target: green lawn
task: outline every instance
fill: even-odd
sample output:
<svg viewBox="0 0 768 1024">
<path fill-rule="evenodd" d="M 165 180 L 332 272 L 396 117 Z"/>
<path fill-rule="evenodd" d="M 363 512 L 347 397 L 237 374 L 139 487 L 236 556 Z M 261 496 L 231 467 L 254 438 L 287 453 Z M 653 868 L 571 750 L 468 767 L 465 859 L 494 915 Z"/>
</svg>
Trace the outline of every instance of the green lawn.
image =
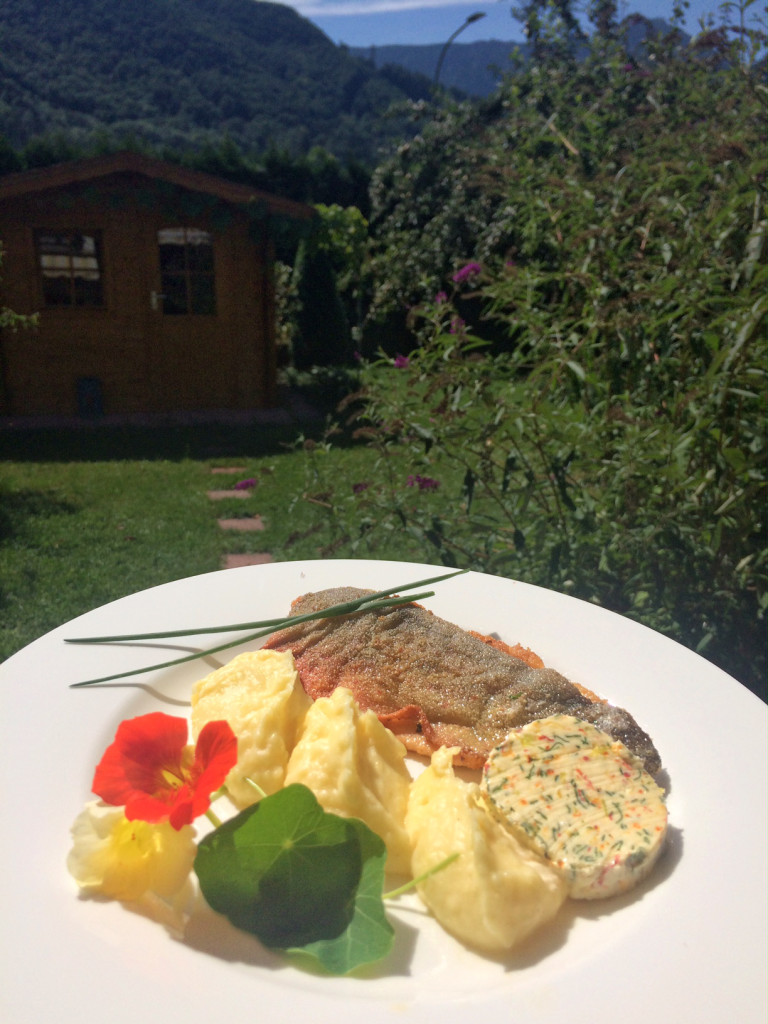
<svg viewBox="0 0 768 1024">
<path fill-rule="evenodd" d="M 440 515 L 460 501 L 461 478 L 452 479 L 447 466 L 411 466 L 392 459 L 375 465 L 376 453 L 363 446 L 306 442 L 306 451 L 294 428 L 200 427 L 158 431 L 101 430 L 18 433 L 0 430 L 0 662 L 51 629 L 101 604 L 162 583 L 220 569 L 228 552 L 269 552 L 275 561 L 349 557 L 438 562 L 438 554 L 425 551 L 422 533 L 410 530 L 408 517 Z M 382 518 L 375 502 L 368 499 L 365 484 L 373 479 L 389 488 L 403 510 L 403 520 Z M 264 521 L 264 531 L 242 532 L 222 530 L 217 519 L 257 515 Z M 252 478 L 256 482 L 245 498 L 211 499 L 206 492 Z M 438 473 L 442 486 L 434 493 L 407 484 L 407 473 Z M 764 682 L 755 671 L 741 679 L 755 692 L 764 696 Z M 212 473 L 213 468 L 239 466 L 232 477 Z"/>
<path fill-rule="evenodd" d="M 264 431 L 261 427 L 200 428 L 160 432 L 115 431 L 2 435 L 0 446 L 0 659 L 6 658 L 37 637 L 77 615 L 106 602 L 164 582 L 220 569 L 226 553 L 268 551 L 275 560 L 349 556 L 350 550 L 335 529 L 332 511 L 324 500 L 322 480 L 347 481 L 350 494 L 355 481 L 364 478 L 369 453 L 363 448 L 316 449 L 311 461 L 293 447 L 291 432 Z M 421 560 L 424 554 L 399 536 L 377 539 L 375 557 Z M 223 531 L 216 520 L 260 514 L 266 529 L 256 532 Z M 230 488 L 236 481 L 257 480 L 247 497 L 211 501 L 208 490 Z M 233 476 L 214 475 L 212 468 L 230 465 L 243 468 Z M 152 446 L 159 457 L 147 457 Z"/>
</svg>

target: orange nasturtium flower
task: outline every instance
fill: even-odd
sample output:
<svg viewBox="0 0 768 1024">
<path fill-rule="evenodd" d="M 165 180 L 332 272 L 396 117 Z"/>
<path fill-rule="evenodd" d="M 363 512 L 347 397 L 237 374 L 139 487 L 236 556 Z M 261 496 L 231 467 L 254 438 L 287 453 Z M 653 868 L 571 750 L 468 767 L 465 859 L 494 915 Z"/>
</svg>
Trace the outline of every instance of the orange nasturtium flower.
<svg viewBox="0 0 768 1024">
<path fill-rule="evenodd" d="M 114 741 L 107 749 L 95 771 L 92 791 L 106 803 L 114 806 L 125 805 L 125 818 L 153 823 L 168 821 L 174 829 L 179 830 L 209 809 L 211 794 L 220 787 L 237 760 L 237 739 L 226 721 L 209 722 L 204 726 L 194 746 L 187 744 L 188 726 L 185 719 L 156 712 L 123 721 L 118 727 Z"/>
</svg>

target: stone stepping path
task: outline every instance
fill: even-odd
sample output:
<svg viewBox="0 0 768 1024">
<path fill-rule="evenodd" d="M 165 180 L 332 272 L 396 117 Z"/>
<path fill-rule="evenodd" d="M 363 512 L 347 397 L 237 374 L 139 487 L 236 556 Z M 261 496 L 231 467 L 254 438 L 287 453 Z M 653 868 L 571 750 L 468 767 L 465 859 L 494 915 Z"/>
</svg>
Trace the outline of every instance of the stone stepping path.
<svg viewBox="0 0 768 1024">
<path fill-rule="evenodd" d="M 251 565 L 255 565 L 271 563 L 273 559 L 269 553 L 246 553 L 244 554 L 230 554 L 225 556 L 223 564 L 223 568 L 227 569 L 232 568 L 237 568 Z"/>
<path fill-rule="evenodd" d="M 234 489 L 230 490 L 209 490 L 206 495 L 212 500 L 221 500 L 230 498 L 243 499 L 250 497 L 250 491 L 245 489 Z"/>
<path fill-rule="evenodd" d="M 221 529 L 245 532 L 260 531 L 265 529 L 265 525 L 260 515 L 254 515 L 240 518 L 230 518 L 218 519 L 218 524 Z"/>
<path fill-rule="evenodd" d="M 265 525 L 260 515 L 256 515 L 228 518 L 221 518 L 217 521 L 220 528 L 227 531 L 244 532 L 261 531 L 265 529 Z M 223 568 L 238 568 L 243 566 L 265 564 L 273 561 L 272 555 L 267 552 L 255 552 L 251 553 L 236 553 L 224 555 Z M 206 491 L 208 498 L 213 501 L 224 500 L 231 498 L 244 499 L 250 497 L 253 488 L 249 485 L 230 489 L 215 489 Z M 219 475 L 241 475 L 246 471 L 245 467 L 213 467 L 211 473 Z"/>
</svg>

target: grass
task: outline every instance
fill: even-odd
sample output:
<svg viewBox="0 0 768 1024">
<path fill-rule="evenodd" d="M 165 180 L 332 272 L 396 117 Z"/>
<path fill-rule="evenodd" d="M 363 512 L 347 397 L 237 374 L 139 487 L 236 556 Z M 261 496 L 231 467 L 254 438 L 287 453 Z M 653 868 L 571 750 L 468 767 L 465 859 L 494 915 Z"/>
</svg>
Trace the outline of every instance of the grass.
<svg viewBox="0 0 768 1024">
<path fill-rule="evenodd" d="M 115 430 L 58 432 L 39 431 L 0 435 L 0 630 L 0 661 L 47 631 L 99 605 L 155 585 L 220 569 L 226 553 L 267 551 L 277 560 L 343 556 L 334 546 L 328 510 L 306 469 L 305 455 L 294 447 L 295 430 L 265 431 L 260 428 L 199 427 L 158 431 Z M 369 453 L 360 447 L 316 451 L 324 472 L 337 480 L 363 478 Z M 420 561 L 424 553 L 407 547 L 401 538 L 383 538 L 377 550 L 378 557 Z M 260 514 L 266 529 L 256 532 L 224 531 L 216 520 Z M 231 487 L 239 478 L 258 481 L 247 497 L 211 501 L 206 491 Z M 243 467 L 236 476 L 213 475 L 212 468 L 228 465 Z"/>
<path fill-rule="evenodd" d="M 227 553 L 266 551 L 277 561 L 341 557 L 379 558 L 406 561 L 438 561 L 433 553 L 426 554 L 418 533 L 395 528 L 368 509 L 365 490 L 357 494 L 354 485 L 368 481 L 375 453 L 363 446 L 306 442 L 309 459 L 295 428 L 197 427 L 149 431 L 113 429 L 21 433 L 0 431 L 0 662 L 56 626 L 100 605 L 162 583 L 220 569 Z M 445 500 L 460 493 L 461 480 L 449 478 L 443 465 L 440 491 L 423 493 L 400 478 L 390 480 L 407 511 L 445 513 Z M 221 530 L 216 520 L 259 514 L 264 531 L 242 532 Z M 206 491 L 231 487 L 239 478 L 257 481 L 246 497 L 212 501 Z M 351 537 L 333 513 L 340 500 L 353 506 L 358 535 Z M 216 476 L 211 470 L 224 466 L 241 467 L 236 476 Z M 763 681 L 742 680 L 765 700 Z"/>
</svg>

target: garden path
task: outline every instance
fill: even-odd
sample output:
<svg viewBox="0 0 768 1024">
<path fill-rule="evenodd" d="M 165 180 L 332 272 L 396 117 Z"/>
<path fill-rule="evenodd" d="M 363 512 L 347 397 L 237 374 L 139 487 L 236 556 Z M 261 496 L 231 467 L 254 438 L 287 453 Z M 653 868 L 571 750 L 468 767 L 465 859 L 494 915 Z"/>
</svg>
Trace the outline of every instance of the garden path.
<svg viewBox="0 0 768 1024">
<path fill-rule="evenodd" d="M 218 519 L 218 525 L 222 530 L 241 532 L 251 532 L 265 530 L 265 524 L 259 514 L 240 517 Z M 222 567 L 226 569 L 268 563 L 274 560 L 269 552 L 244 552 L 225 554 Z M 207 495 L 212 500 L 245 499 L 251 496 L 252 482 L 244 479 L 237 487 L 208 490 Z M 212 468 L 211 473 L 218 475 L 240 475 L 246 471 L 245 467 L 234 466 Z"/>
</svg>

